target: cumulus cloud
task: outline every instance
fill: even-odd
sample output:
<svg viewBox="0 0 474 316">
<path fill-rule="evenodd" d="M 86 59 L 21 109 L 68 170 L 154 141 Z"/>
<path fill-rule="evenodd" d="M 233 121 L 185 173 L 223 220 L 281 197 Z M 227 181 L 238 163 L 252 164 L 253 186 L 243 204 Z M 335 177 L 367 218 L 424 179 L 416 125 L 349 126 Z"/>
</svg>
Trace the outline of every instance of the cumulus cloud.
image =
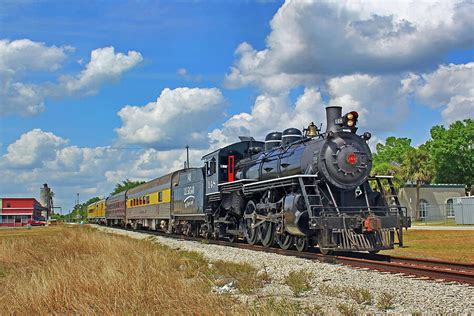
<svg viewBox="0 0 474 316">
<path fill-rule="evenodd" d="M 7 151 L 0 159 L 0 195 L 15 196 L 29 194 L 37 196 L 42 183 L 48 183 L 55 193 L 55 204 L 67 210 L 72 206 L 76 193 L 80 193 L 83 200 L 95 196 L 106 196 L 112 191 L 115 184 L 127 178 L 135 180 L 150 180 L 182 167 L 186 157 L 185 149 L 165 151 L 161 152 L 153 149 L 139 150 L 126 150 L 109 146 L 101 147 L 81 147 L 69 145 L 69 141 L 50 132 L 35 129 L 21 135 L 16 141 L 8 146 Z M 204 152 L 196 150 L 190 150 L 191 166 L 200 166 L 200 159 Z"/>
<path fill-rule="evenodd" d="M 21 71 L 39 71 L 37 70 L 54 71 L 61 67 L 62 62 L 67 58 L 66 53 L 74 49 L 69 46 L 64 46 L 60 47 L 54 46 L 46 46 L 46 44 L 41 42 L 34 42 L 28 39 L 23 39 L 14 41 L 4 40 L 0 40 L 0 72 L 14 75 Z"/>
<path fill-rule="evenodd" d="M 403 86 L 404 92 L 413 94 L 416 100 L 421 103 L 435 108 L 442 107 L 442 115 L 445 122 L 450 123 L 456 120 L 460 120 L 474 116 L 474 62 L 469 63 L 457 65 L 456 64 L 442 65 L 436 70 L 430 73 L 418 74 L 411 73 L 407 78 L 403 80 Z"/>
<path fill-rule="evenodd" d="M 115 53 L 114 47 L 97 48 L 91 52 L 91 57 L 89 62 L 85 67 L 85 69 L 75 76 L 61 76 L 59 79 L 60 83 L 54 90 L 60 95 L 66 94 L 71 95 L 75 94 L 86 95 L 96 94 L 101 86 L 106 83 L 115 81 L 119 79 L 123 73 L 134 67 L 144 59 L 139 52 L 134 51 L 130 51 L 126 54 L 120 53 Z"/>
<path fill-rule="evenodd" d="M 41 42 L 34 42 L 28 39 L 23 39 L 14 41 L 4 40 L 0 40 L 0 115 L 4 115 L 14 113 L 19 113 L 23 115 L 35 115 L 44 110 L 44 96 L 41 88 L 34 84 L 23 83 L 17 80 L 28 72 L 39 71 L 45 71 L 50 72 L 55 71 L 60 68 L 67 56 L 67 52 L 74 50 L 68 46 L 56 47 L 58 46 L 46 46 L 46 44 Z"/>
<path fill-rule="evenodd" d="M 67 141 L 49 132 L 44 132 L 40 129 L 34 129 L 24 134 L 17 140 L 7 147 L 7 153 L 2 158 L 2 164 L 11 168 L 31 168 L 40 167 L 46 161 L 53 159 L 55 156 L 55 151 L 63 147 L 67 144 Z"/>
<path fill-rule="evenodd" d="M 474 39 L 473 27 L 474 4 L 470 2 L 448 1 L 439 2 L 399 1 L 390 3 L 384 2 L 355 2 L 287 1 L 277 12 L 270 23 L 271 31 L 266 40 L 266 48 L 259 51 L 244 42 L 236 49 L 237 59 L 225 79 L 225 84 L 229 87 L 238 87 L 248 84 L 255 84 L 265 89 L 269 88 L 268 78 L 277 78 L 281 86 L 285 87 L 303 83 L 309 80 L 317 80 L 319 76 L 342 76 L 356 73 L 381 74 L 428 69 L 441 60 L 450 49 L 464 47 L 471 44 Z"/>
<path fill-rule="evenodd" d="M 165 88 L 155 102 L 151 102 L 144 106 L 126 106 L 117 113 L 122 120 L 122 126 L 116 129 L 120 142 L 131 144 L 142 144 L 159 148 L 178 148 L 190 143 L 195 147 L 201 147 L 206 146 L 208 141 L 206 132 L 209 126 L 222 116 L 223 112 L 224 98 L 220 90 L 216 88 L 179 88 L 173 89 Z"/>
<path fill-rule="evenodd" d="M 276 96 L 268 94 L 259 95 L 251 109 L 250 113 L 243 112 L 233 116 L 223 123 L 222 127 L 213 130 L 209 133 L 209 137 L 212 141 L 213 148 L 223 146 L 233 142 L 238 141 L 238 136 L 252 136 L 258 139 L 263 139 L 268 132 L 275 131 L 281 131 L 290 127 L 296 127 L 300 129 L 313 121 L 316 124 L 325 121 L 324 106 L 320 92 L 314 88 L 306 88 L 303 93 L 297 100 L 295 104 L 291 104 L 288 94 L 284 93 Z"/>
<path fill-rule="evenodd" d="M 27 39 L 13 41 L 5 40 L 0 40 L 0 115 L 19 114 L 23 116 L 36 115 L 44 110 L 45 99 L 49 97 L 62 97 L 76 95 L 89 95 L 97 93 L 102 85 L 118 80 L 123 73 L 134 67 L 143 60 L 140 53 L 131 51 L 126 54 L 115 52 L 113 47 L 100 48 L 91 52 L 91 60 L 79 74 L 74 76 L 60 76 L 57 83 L 45 82 L 25 82 L 24 78 L 34 72 L 57 72 L 65 61 L 68 53 L 75 49 L 70 46 L 48 46 L 44 43 L 31 41 Z"/>
<path fill-rule="evenodd" d="M 327 81 L 328 91 L 331 97 L 329 105 L 338 105 L 360 112 L 359 125 L 374 132 L 382 132 L 392 130 L 409 114 L 407 98 L 403 91 L 403 87 L 399 76 L 374 76 L 357 74 L 333 78 Z"/>
</svg>

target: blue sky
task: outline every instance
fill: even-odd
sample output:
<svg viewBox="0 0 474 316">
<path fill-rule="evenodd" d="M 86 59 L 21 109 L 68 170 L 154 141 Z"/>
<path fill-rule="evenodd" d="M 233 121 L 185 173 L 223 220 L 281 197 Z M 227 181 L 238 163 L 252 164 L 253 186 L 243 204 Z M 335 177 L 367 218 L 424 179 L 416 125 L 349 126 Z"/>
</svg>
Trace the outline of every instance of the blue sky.
<svg viewBox="0 0 474 316">
<path fill-rule="evenodd" d="M 446 1 L 439 3 L 396 2 L 332 3 L 324 2 L 234 1 L 0 1 L 0 92 L 0 166 L 3 170 L 0 195 L 36 196 L 40 184 L 48 181 L 56 192 L 58 203 L 70 208 L 78 191 L 84 199 L 97 195 L 105 197 L 119 179 L 150 179 L 181 165 L 183 146 L 188 143 L 195 149 L 192 154 L 195 165 L 206 151 L 235 140 L 238 133 L 262 137 L 268 131 L 293 125 L 300 128 L 311 121 L 322 122 L 324 106 L 337 104 L 361 112 L 360 129 L 371 131 L 374 136 L 373 145 L 391 135 L 411 138 L 415 146 L 429 139 L 429 129 L 435 125 L 473 117 L 473 76 L 474 46 L 472 14 L 474 5 L 469 1 Z"/>
<path fill-rule="evenodd" d="M 108 145 L 114 137 L 113 129 L 121 123 L 115 113 L 126 104 L 142 105 L 157 97 L 163 88 L 189 86 L 189 82 L 176 74 L 177 68 L 185 68 L 192 74 L 200 75 L 203 79 L 191 85 L 199 87 L 220 86 L 225 74 L 233 60 L 235 48 L 244 40 L 263 48 L 265 37 L 269 31 L 269 21 L 281 3 L 276 2 L 214 1 L 205 2 L 133 1 L 64 2 L 56 1 L 35 1 L 11 6 L 0 17 L 0 36 L 10 40 L 26 38 L 51 45 L 73 45 L 76 49 L 61 72 L 77 72 L 81 67 L 76 61 L 80 59 L 87 60 L 91 50 L 98 47 L 113 46 L 119 51 L 136 50 L 144 56 L 144 62 L 115 84 L 106 87 L 93 97 L 48 100 L 46 111 L 35 117 L 10 116 L 0 119 L 2 130 L 2 149 L 4 153 L 6 145 L 14 141 L 23 133 L 33 128 L 39 128 L 60 134 L 80 146 L 93 146 Z M 248 108 L 256 94 L 248 88 L 241 91 L 232 90 L 226 95 L 229 101 L 228 112 L 232 114 Z M 35 74 L 30 80 L 55 79 L 51 74 Z"/>
</svg>

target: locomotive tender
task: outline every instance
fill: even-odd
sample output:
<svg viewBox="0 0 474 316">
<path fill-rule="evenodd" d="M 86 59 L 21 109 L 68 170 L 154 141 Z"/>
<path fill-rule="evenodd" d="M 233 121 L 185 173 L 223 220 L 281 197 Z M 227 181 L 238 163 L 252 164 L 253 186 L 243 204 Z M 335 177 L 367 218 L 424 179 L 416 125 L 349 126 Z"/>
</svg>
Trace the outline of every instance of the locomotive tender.
<svg viewBox="0 0 474 316">
<path fill-rule="evenodd" d="M 342 107 L 326 107 L 327 128 L 323 134 L 312 122 L 304 131 L 294 128 L 268 134 L 263 143 L 250 137 L 240 137 L 241 141 L 219 149 L 202 157 L 205 165 L 201 168 L 185 168 L 112 196 L 106 200 L 106 215 L 107 225 L 139 227 L 208 238 L 226 238 L 232 240 L 243 238 L 250 244 L 260 243 L 267 248 L 277 244 L 284 250 L 294 246 L 300 251 L 317 244 L 323 254 L 335 251 L 365 251 L 376 252 L 383 249 L 390 249 L 403 243 L 403 228 L 410 225 L 405 209 L 401 207 L 390 177 L 370 177 L 372 158 L 367 142 L 371 137 L 370 133 L 356 134 L 358 113 L 352 112 L 342 115 Z"/>
</svg>

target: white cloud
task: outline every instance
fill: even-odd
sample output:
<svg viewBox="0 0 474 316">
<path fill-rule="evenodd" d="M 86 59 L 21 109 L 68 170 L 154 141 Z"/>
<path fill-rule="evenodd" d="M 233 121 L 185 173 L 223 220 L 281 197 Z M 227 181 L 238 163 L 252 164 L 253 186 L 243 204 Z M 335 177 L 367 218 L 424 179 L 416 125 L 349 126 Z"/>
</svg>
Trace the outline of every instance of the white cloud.
<svg viewBox="0 0 474 316">
<path fill-rule="evenodd" d="M 34 42 L 28 39 L 23 39 L 14 41 L 4 40 L 0 40 L 0 71 L 4 74 L 16 75 L 18 72 L 31 71 L 37 71 L 41 70 L 48 71 L 54 71 L 60 68 L 62 63 L 67 58 L 66 53 L 73 49 L 69 46 L 64 46 L 60 47 L 54 46 L 46 46 L 45 43 L 39 42 Z"/>
<path fill-rule="evenodd" d="M 18 114 L 24 116 L 36 115 L 44 110 L 45 99 L 49 97 L 59 97 L 96 94 L 102 85 L 119 79 L 123 73 L 136 66 L 143 59 L 140 53 L 131 50 L 127 55 L 120 53 L 115 53 L 113 47 L 100 48 L 91 52 L 91 60 L 77 76 L 59 76 L 59 83 L 43 82 L 25 82 L 24 78 L 31 78 L 31 74 L 35 72 L 57 72 L 67 57 L 67 53 L 75 50 L 69 46 L 48 46 L 44 43 L 31 41 L 27 39 L 13 41 L 5 40 L 0 40 L 0 115 Z"/>
<path fill-rule="evenodd" d="M 223 123 L 222 127 L 215 129 L 209 133 L 209 138 L 213 141 L 212 148 L 223 146 L 233 142 L 238 141 L 238 136 L 252 136 L 257 139 L 263 140 L 266 134 L 273 131 L 282 131 L 287 128 L 292 127 L 301 128 L 307 126 L 310 122 L 319 123 L 325 122 L 324 105 L 319 91 L 313 88 L 306 88 L 303 94 L 299 97 L 294 105 L 291 105 L 290 99 L 286 93 L 281 94 L 276 96 L 268 94 L 259 95 L 256 99 L 250 113 L 243 112 L 235 115 Z"/>
<path fill-rule="evenodd" d="M 82 201 L 97 195 L 106 196 L 112 191 L 115 184 L 127 178 L 135 180 L 149 180 L 165 174 L 172 170 L 182 168 L 186 153 L 184 149 L 165 151 L 161 152 L 153 149 L 139 150 L 126 150 L 122 148 L 102 147 L 80 147 L 69 145 L 67 140 L 51 133 L 35 129 L 21 135 L 18 140 L 8 146 L 7 152 L 0 159 L 0 195 L 17 196 L 29 195 L 37 197 L 42 183 L 48 183 L 55 193 L 55 205 L 62 206 L 65 211 L 72 207 L 76 194 L 80 192 Z M 205 151 L 190 150 L 191 166 L 199 166 L 201 157 Z"/>
<path fill-rule="evenodd" d="M 188 73 L 186 69 L 184 68 L 180 68 L 177 70 L 177 74 L 180 76 L 184 76 L 188 75 Z"/>
<path fill-rule="evenodd" d="M 224 100 L 219 88 L 181 88 L 171 89 L 165 88 L 155 102 L 151 102 L 144 106 L 127 106 L 120 110 L 118 114 L 122 120 L 122 126 L 116 129 L 120 142 L 131 144 L 143 144 L 159 148 L 179 148 L 189 143 L 196 147 L 202 147 L 207 145 L 207 130 L 210 125 L 222 117 Z"/>
<path fill-rule="evenodd" d="M 62 95 L 87 95 L 96 94 L 101 86 L 106 83 L 115 81 L 119 79 L 123 73 L 138 65 L 143 59 L 142 55 L 138 52 L 129 50 L 128 54 L 119 53 L 115 53 L 114 47 L 97 48 L 91 52 L 91 57 L 89 62 L 81 73 L 75 76 L 61 76 L 59 79 L 60 83 L 55 89 L 57 94 Z"/>
<path fill-rule="evenodd" d="M 201 75 L 194 75 L 189 73 L 187 69 L 183 68 L 179 68 L 176 72 L 177 75 L 186 80 L 189 81 L 199 82 L 203 80 L 203 76 Z"/>
<path fill-rule="evenodd" d="M 44 132 L 40 129 L 34 129 L 24 134 L 16 141 L 7 147 L 7 153 L 2 158 L 1 162 L 5 165 L 11 168 L 29 168 L 40 167 L 46 161 L 54 159 L 56 150 L 64 147 L 67 143 L 67 141 L 49 132 Z"/>
<path fill-rule="evenodd" d="M 269 78 L 278 78 L 279 86 L 287 88 L 313 80 L 318 80 L 318 76 L 342 76 L 357 73 L 380 74 L 427 69 L 443 58 L 450 49 L 464 47 L 474 42 L 474 19 L 474 5 L 470 2 L 461 3 L 457 1 L 429 2 L 412 1 L 382 2 L 362 2 L 288 1 L 277 11 L 270 24 L 272 30 L 266 40 L 266 48 L 258 51 L 248 44 L 243 42 L 236 50 L 238 57 L 226 78 L 225 82 L 228 87 L 238 87 L 249 84 L 256 84 L 266 91 L 271 88 Z"/>
<path fill-rule="evenodd" d="M 436 70 L 430 73 L 418 74 L 411 73 L 403 82 L 403 86 L 404 92 L 413 94 L 416 100 L 421 103 L 435 108 L 442 107 L 442 115 L 445 122 L 450 123 L 456 120 L 460 120 L 474 117 L 474 62 L 465 64 L 457 64 L 442 65 Z"/>
<path fill-rule="evenodd" d="M 24 75 L 36 71 L 46 71 L 50 72 L 58 70 L 66 58 L 66 53 L 73 49 L 68 46 L 59 47 L 53 46 L 46 46 L 45 43 L 38 42 L 34 42 L 28 39 L 22 39 L 13 41 L 5 40 L 0 40 L 0 115 L 4 115 L 14 113 L 18 113 L 25 116 L 39 114 L 44 108 L 44 94 L 40 87 L 34 84 L 25 83 L 18 81 Z"/>
<path fill-rule="evenodd" d="M 399 76 L 374 76 L 357 74 L 333 78 L 327 81 L 328 90 L 331 98 L 328 105 L 339 105 L 344 107 L 348 110 L 354 110 L 360 112 L 359 126 L 374 132 L 380 132 L 392 130 L 409 115 L 407 97 L 402 90 L 402 84 Z"/>
</svg>

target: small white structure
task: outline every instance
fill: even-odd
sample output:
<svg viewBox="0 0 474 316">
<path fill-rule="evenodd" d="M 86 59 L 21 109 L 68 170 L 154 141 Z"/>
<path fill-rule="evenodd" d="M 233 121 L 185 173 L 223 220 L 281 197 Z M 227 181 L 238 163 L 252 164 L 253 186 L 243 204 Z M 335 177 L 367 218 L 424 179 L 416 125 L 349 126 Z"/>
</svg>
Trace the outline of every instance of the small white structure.
<svg viewBox="0 0 474 316">
<path fill-rule="evenodd" d="M 452 197 L 456 224 L 474 224 L 474 196 L 469 196 L 465 197 Z"/>
</svg>

